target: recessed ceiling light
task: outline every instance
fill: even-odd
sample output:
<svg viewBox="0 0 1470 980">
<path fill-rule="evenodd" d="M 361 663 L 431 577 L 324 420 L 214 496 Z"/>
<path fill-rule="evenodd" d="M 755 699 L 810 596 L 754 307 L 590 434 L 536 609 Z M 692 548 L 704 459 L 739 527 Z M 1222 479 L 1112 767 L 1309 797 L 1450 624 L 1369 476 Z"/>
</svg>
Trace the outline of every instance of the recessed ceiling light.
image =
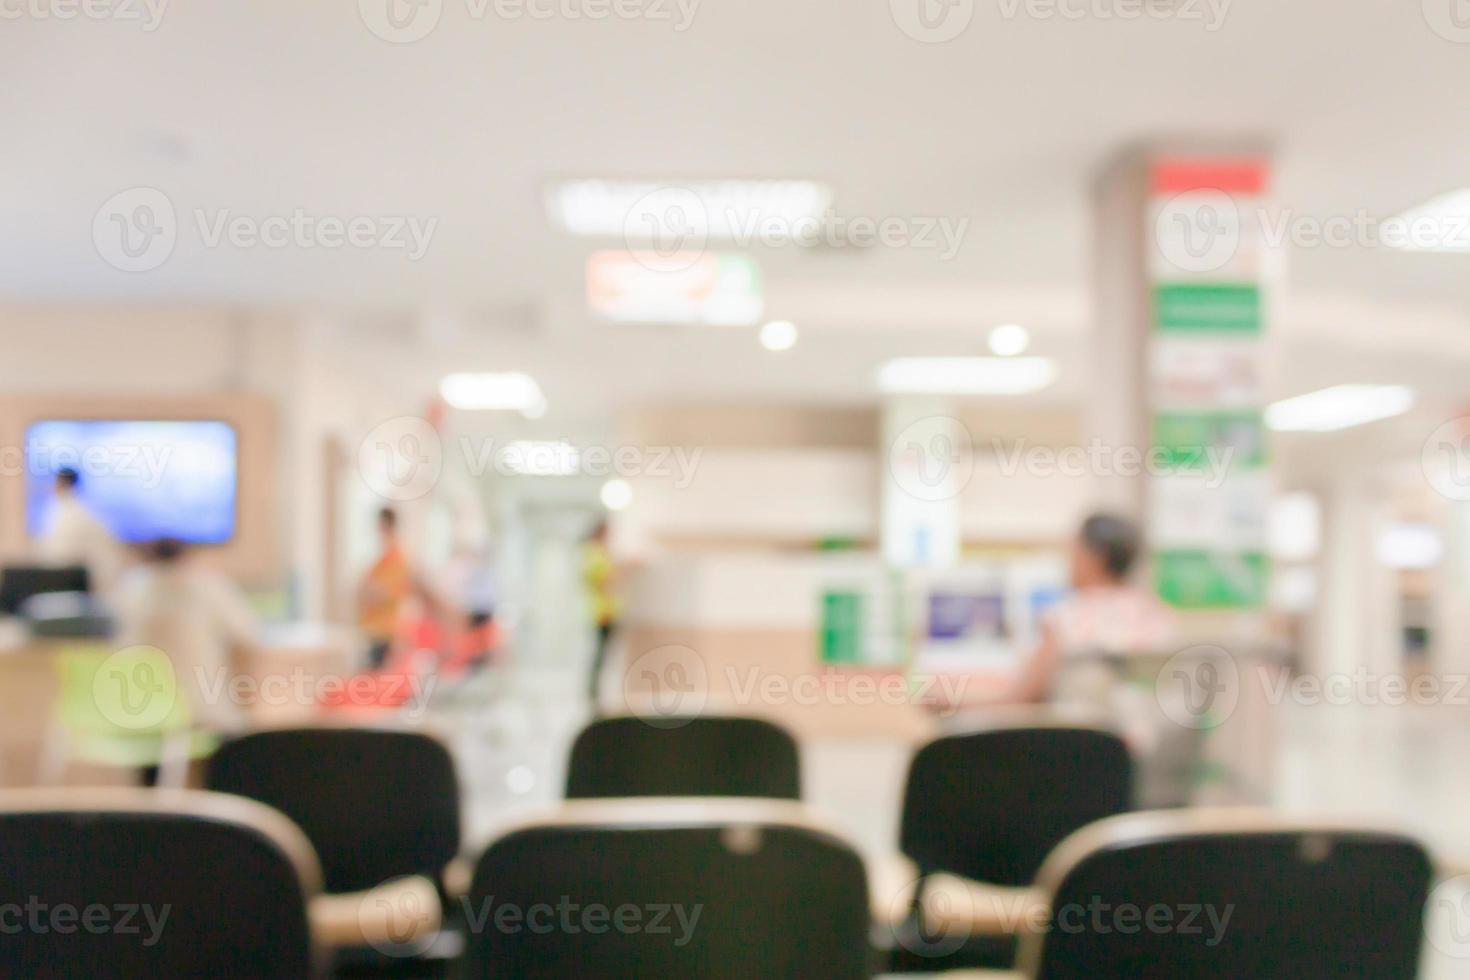
<svg viewBox="0 0 1470 980">
<path fill-rule="evenodd" d="M 794 347 L 798 339 L 798 330 L 794 323 L 784 320 L 777 320 L 766 323 L 760 330 L 759 339 L 762 346 L 766 349 L 772 351 L 785 351 Z"/>
<path fill-rule="evenodd" d="M 625 509 L 632 503 L 633 493 L 631 485 L 623 479 L 615 478 L 605 482 L 600 489 L 600 498 L 604 507 L 611 511 L 620 511 Z"/>
<path fill-rule="evenodd" d="M 540 417 L 546 410 L 545 398 L 535 379 L 521 371 L 500 373 L 455 373 L 444 378 L 440 386 L 440 394 L 451 407 L 463 410 L 505 410 L 518 411 L 530 418 Z"/>
<path fill-rule="evenodd" d="M 921 393 L 967 395 L 1019 395 L 1033 392 L 1049 386 L 1056 378 L 1056 367 L 1049 358 L 1033 357 L 917 357 L 895 359 L 882 365 L 878 373 L 878 386 L 884 393 Z"/>
<path fill-rule="evenodd" d="M 1026 328 L 1018 324 L 1009 323 L 999 325 L 992 329 L 989 336 L 989 348 L 995 355 L 1008 357 L 1022 354 L 1029 347 L 1030 335 Z"/>
<path fill-rule="evenodd" d="M 776 222 L 789 229 L 801 221 L 820 217 L 830 206 L 833 195 L 830 187 L 817 181 L 773 179 L 629 180 L 582 179 L 559 182 L 548 189 L 545 204 L 553 221 L 569 232 L 582 236 L 656 239 L 669 234 L 721 240 L 755 237 L 765 223 Z"/>
<path fill-rule="evenodd" d="M 1403 414 L 1413 406 L 1415 398 L 1414 389 L 1399 385 L 1343 384 L 1276 402 L 1265 408 L 1265 423 L 1274 431 L 1336 431 Z"/>
</svg>

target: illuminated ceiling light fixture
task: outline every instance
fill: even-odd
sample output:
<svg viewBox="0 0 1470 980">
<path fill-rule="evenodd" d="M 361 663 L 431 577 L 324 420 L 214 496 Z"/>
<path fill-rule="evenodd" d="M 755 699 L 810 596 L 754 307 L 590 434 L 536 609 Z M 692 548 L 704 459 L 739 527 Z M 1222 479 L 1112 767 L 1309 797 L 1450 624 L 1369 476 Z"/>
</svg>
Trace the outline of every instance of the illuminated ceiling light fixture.
<svg viewBox="0 0 1470 980">
<path fill-rule="evenodd" d="M 913 357 L 891 360 L 880 367 L 877 378 L 879 391 L 892 394 L 1018 395 L 1031 393 L 1049 386 L 1057 377 L 1056 365 L 1048 358 L 1034 357 Z"/>
<path fill-rule="evenodd" d="M 546 400 L 536 380 L 523 372 L 499 373 L 454 373 L 444 378 L 440 385 L 440 394 L 451 407 L 463 410 L 498 410 L 517 411 L 529 418 L 538 418 L 546 412 Z"/>
<path fill-rule="evenodd" d="M 645 230 L 654 238 L 663 233 L 679 232 L 715 240 L 732 240 L 757 235 L 764 223 L 773 222 L 786 229 L 820 217 L 829 209 L 834 194 L 829 186 L 812 180 L 765 179 L 627 180 L 579 179 L 557 182 L 547 189 L 546 204 L 551 221 L 572 234 L 591 237 L 635 237 Z"/>
<path fill-rule="evenodd" d="M 1340 430 L 1403 414 L 1413 406 L 1416 394 L 1410 387 L 1398 385 L 1342 384 L 1272 403 L 1265 410 L 1265 422 L 1270 429 L 1277 431 L 1300 431 L 1323 432 Z"/>
<path fill-rule="evenodd" d="M 625 509 L 631 504 L 633 497 L 633 489 L 627 481 L 619 478 L 615 478 L 607 481 L 601 486 L 599 496 L 604 507 L 610 511 L 621 511 Z"/>
<path fill-rule="evenodd" d="M 1030 335 L 1028 330 L 1019 324 L 1009 323 L 999 325 L 992 329 L 989 335 L 989 347 L 992 353 L 998 356 L 1007 357 L 1017 356 L 1025 352 L 1030 343 Z"/>
<path fill-rule="evenodd" d="M 797 328 L 792 322 L 784 320 L 777 320 L 766 323 L 760 330 L 759 339 L 762 346 L 769 351 L 787 351 L 796 345 L 799 336 Z"/>
<path fill-rule="evenodd" d="M 1390 247 L 1411 251 L 1456 252 L 1470 251 L 1470 188 L 1448 192 L 1384 221 L 1379 230 L 1380 240 Z"/>
</svg>

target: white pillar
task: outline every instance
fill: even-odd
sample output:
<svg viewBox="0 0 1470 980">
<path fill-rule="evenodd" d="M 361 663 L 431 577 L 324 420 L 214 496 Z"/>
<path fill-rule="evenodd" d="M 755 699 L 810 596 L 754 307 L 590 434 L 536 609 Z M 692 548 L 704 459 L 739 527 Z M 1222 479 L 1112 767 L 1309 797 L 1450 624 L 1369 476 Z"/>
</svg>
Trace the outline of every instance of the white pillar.
<svg viewBox="0 0 1470 980">
<path fill-rule="evenodd" d="M 1146 360 L 1150 312 L 1145 258 L 1150 156 L 1142 151 L 1121 154 L 1100 174 L 1093 187 L 1092 312 L 1094 320 L 1089 349 L 1089 383 L 1083 423 L 1087 439 L 1109 447 L 1146 446 L 1148 439 Z M 1094 505 L 1141 521 L 1145 520 L 1146 480 L 1114 474 L 1095 476 Z"/>
<path fill-rule="evenodd" d="M 884 405 L 881 450 L 884 463 L 881 502 L 881 551 L 886 562 L 903 567 L 942 567 L 957 562 L 961 544 L 961 495 L 973 475 L 974 457 L 972 441 L 951 400 L 937 397 L 903 396 L 889 399 Z"/>
<path fill-rule="evenodd" d="M 1445 509 L 1445 554 L 1436 578 L 1432 630 L 1430 639 L 1431 667 L 1437 675 L 1470 674 L 1470 502 L 1450 501 Z"/>
<path fill-rule="evenodd" d="M 1382 566 L 1376 553 L 1376 541 L 1390 514 L 1386 490 L 1367 479 L 1344 476 L 1323 491 L 1323 530 L 1318 572 L 1318 600 L 1305 667 L 1312 675 L 1351 674 L 1361 669 L 1379 675 L 1402 670 L 1402 646 L 1398 631 L 1397 590 L 1393 571 Z"/>
</svg>

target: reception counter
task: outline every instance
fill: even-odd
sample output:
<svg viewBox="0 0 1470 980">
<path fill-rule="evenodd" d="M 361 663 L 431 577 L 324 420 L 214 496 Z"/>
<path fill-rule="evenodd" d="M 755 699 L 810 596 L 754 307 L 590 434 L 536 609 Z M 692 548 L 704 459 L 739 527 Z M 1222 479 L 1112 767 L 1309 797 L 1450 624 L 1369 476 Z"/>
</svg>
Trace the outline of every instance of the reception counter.
<svg viewBox="0 0 1470 980">
<path fill-rule="evenodd" d="M 352 636 L 347 630 L 314 624 L 293 624 L 263 629 L 260 645 L 235 666 L 242 683 L 235 690 L 246 695 L 241 706 L 246 723 L 253 727 L 269 727 L 308 722 L 319 715 L 312 694 L 326 684 L 349 677 L 355 667 Z M 30 785 L 36 783 L 61 687 L 56 657 L 63 651 L 83 650 L 110 651 L 107 641 L 80 639 L 30 639 L 19 621 L 0 621 L 0 786 Z M 66 765 L 64 782 L 92 784 L 133 782 L 133 772 L 77 763 Z"/>
<path fill-rule="evenodd" d="M 719 712 L 765 717 L 784 725 L 801 737 L 868 736 L 921 742 L 939 730 L 935 715 L 922 704 L 928 693 L 912 689 L 907 671 L 907 633 L 901 591 L 877 559 L 848 553 L 817 553 L 787 556 L 708 556 L 671 558 L 640 569 L 630 587 L 624 628 L 625 660 L 618 694 L 628 711 L 673 714 Z"/>
</svg>

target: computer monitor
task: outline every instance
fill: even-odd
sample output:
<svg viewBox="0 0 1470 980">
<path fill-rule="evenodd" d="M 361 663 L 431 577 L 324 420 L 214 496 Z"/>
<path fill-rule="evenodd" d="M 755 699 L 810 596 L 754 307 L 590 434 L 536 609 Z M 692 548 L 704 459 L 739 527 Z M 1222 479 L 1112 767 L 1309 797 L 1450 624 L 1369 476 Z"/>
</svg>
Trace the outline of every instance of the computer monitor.
<svg viewBox="0 0 1470 980">
<path fill-rule="evenodd" d="M 26 601 L 35 595 L 60 592 L 89 592 L 89 575 L 84 567 L 60 567 L 25 565 L 9 565 L 0 570 L 0 615 L 16 615 Z"/>
</svg>

